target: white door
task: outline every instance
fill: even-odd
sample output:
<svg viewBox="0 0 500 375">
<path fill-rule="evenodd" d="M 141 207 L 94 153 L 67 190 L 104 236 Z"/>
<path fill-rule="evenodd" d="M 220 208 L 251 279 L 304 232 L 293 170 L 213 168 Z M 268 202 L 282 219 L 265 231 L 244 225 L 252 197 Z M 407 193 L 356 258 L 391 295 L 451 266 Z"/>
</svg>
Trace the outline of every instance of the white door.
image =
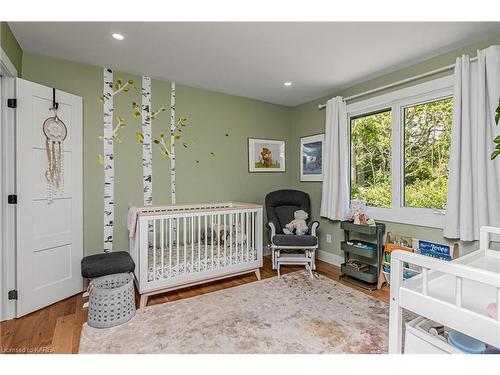
<svg viewBox="0 0 500 375">
<path fill-rule="evenodd" d="M 17 266 L 17 288 L 18 292 L 17 317 L 21 316 L 83 291 L 83 283 L 80 270 L 80 264 L 83 252 L 82 145 L 82 98 L 56 89 L 56 100 L 59 104 L 58 116 L 65 124 L 68 130 L 67 138 L 64 142 L 64 194 L 54 196 L 53 202 L 49 204 L 47 198 L 47 185 L 45 173 L 48 164 L 46 150 L 45 136 L 42 129 L 43 122 L 54 114 L 51 110 L 53 89 L 21 79 L 16 79 L 16 95 L 17 99 L 16 120 L 16 188 L 18 199 L 16 212 Z"/>
</svg>

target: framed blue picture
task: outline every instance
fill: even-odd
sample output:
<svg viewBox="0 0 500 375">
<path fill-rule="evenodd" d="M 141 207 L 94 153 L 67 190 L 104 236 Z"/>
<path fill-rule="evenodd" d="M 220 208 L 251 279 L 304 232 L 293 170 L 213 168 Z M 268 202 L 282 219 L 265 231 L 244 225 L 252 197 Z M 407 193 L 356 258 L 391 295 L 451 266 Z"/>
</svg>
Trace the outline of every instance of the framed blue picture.
<svg viewBox="0 0 500 375">
<path fill-rule="evenodd" d="M 323 181 L 323 158 L 324 134 L 319 134 L 300 138 L 300 181 Z"/>
</svg>

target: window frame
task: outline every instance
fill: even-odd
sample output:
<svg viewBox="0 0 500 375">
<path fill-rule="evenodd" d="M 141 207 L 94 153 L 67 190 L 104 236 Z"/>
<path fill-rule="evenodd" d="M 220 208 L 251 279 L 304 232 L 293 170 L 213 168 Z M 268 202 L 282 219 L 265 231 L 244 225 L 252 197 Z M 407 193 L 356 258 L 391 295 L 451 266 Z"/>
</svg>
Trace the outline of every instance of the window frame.
<svg viewBox="0 0 500 375">
<path fill-rule="evenodd" d="M 379 220 L 427 227 L 444 228 L 444 220 L 445 210 L 428 208 L 404 207 L 404 109 L 416 105 L 448 98 L 453 96 L 453 76 L 449 75 L 429 81 L 356 102 L 347 105 L 347 124 L 349 128 L 349 150 L 351 150 L 351 119 L 386 109 L 391 109 L 391 176 L 392 180 L 391 187 L 391 208 L 373 207 L 367 207 L 367 212 L 370 217 Z M 349 157 L 349 191 L 351 192 L 351 151 Z"/>
</svg>

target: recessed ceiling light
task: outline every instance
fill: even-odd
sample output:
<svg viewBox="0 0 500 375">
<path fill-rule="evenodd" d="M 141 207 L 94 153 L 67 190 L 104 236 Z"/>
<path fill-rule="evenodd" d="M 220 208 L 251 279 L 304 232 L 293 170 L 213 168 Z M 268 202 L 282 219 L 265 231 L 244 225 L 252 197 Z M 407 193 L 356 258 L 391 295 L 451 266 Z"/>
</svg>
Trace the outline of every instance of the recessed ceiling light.
<svg viewBox="0 0 500 375">
<path fill-rule="evenodd" d="M 118 40 L 123 40 L 124 38 L 125 37 L 121 34 L 117 33 L 113 33 L 112 36 L 114 38 Z"/>
<path fill-rule="evenodd" d="M 288 86 L 286 87 L 292 86 L 292 82 L 284 82 L 284 86 Z"/>
</svg>

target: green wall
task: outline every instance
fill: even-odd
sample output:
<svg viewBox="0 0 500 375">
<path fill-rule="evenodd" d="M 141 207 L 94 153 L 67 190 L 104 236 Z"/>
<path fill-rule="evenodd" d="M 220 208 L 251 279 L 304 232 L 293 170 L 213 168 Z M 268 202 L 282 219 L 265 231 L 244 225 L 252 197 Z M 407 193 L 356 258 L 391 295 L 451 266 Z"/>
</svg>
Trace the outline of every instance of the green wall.
<svg viewBox="0 0 500 375">
<path fill-rule="evenodd" d="M 298 189 L 306 191 L 310 194 L 312 202 L 312 217 L 319 217 L 321 198 L 321 182 L 300 182 L 299 165 L 299 153 L 300 137 L 324 132 L 325 126 L 325 110 L 318 110 L 318 104 L 324 104 L 329 99 L 335 96 L 347 97 L 427 72 L 454 63 L 456 58 L 463 54 L 476 55 L 478 49 L 482 49 L 494 44 L 500 44 L 500 35 L 424 61 L 417 64 L 341 90 L 291 109 L 291 142 L 289 146 L 288 163 L 291 180 L 291 185 Z M 343 235 L 339 223 L 325 219 L 321 219 L 320 236 L 320 249 L 339 255 L 344 254 L 339 250 Z M 447 242 L 451 243 L 456 242 L 443 238 L 441 229 L 386 222 L 386 230 L 415 237 L 443 243 Z M 391 90 L 387 90 L 371 95 L 373 96 L 447 75 L 452 74 L 452 69 L 448 72 L 442 73 L 399 86 Z M 478 245 L 472 242 L 467 243 L 460 243 L 459 247 L 461 255 L 473 249 Z M 333 243 L 326 243 L 326 234 L 333 234 Z M 365 96 L 359 99 L 364 100 L 370 96 Z"/>
<path fill-rule="evenodd" d="M 23 52 L 16 39 L 12 33 L 9 26 L 8 26 L 7 22 L 0 22 L 0 44 L 2 48 L 9 58 L 12 63 L 15 67 L 18 73 L 18 76 L 21 76 L 22 68 L 22 62 Z"/>
<path fill-rule="evenodd" d="M 188 121 L 184 136 L 196 142 L 189 150 L 177 146 L 177 202 L 188 202 L 234 200 L 262 204 L 266 193 L 279 188 L 288 187 L 290 179 L 287 173 L 256 174 L 247 172 L 247 136 L 288 140 L 290 109 L 286 107 L 190 87 L 177 85 L 177 115 L 187 117 Z M 84 97 L 84 247 L 86 255 L 102 251 L 103 213 L 103 168 L 97 162 L 97 155 L 102 152 L 102 142 L 97 137 L 102 134 L 102 105 L 97 101 L 102 92 L 102 68 L 26 53 L 23 57 L 23 79 L 50 86 Z M 142 205 L 142 150 L 134 135 L 140 130 L 140 119 L 132 118 L 131 101 L 140 102 L 141 77 L 115 72 L 115 78 L 134 79 L 139 89 L 127 94 L 120 94 L 115 97 L 115 114 L 125 117 L 127 126 L 120 133 L 123 144 L 115 144 L 115 250 L 128 249 L 128 238 L 126 228 L 127 209 L 129 205 Z M 154 204 L 168 204 L 170 200 L 170 178 L 169 161 L 162 159 L 154 146 L 153 151 L 153 190 Z M 152 87 L 153 110 L 170 103 L 170 82 L 153 80 Z M 160 115 L 159 119 L 153 122 L 153 137 L 169 127 L 169 111 Z M 209 156 L 209 152 L 215 152 L 215 157 Z"/>
</svg>

